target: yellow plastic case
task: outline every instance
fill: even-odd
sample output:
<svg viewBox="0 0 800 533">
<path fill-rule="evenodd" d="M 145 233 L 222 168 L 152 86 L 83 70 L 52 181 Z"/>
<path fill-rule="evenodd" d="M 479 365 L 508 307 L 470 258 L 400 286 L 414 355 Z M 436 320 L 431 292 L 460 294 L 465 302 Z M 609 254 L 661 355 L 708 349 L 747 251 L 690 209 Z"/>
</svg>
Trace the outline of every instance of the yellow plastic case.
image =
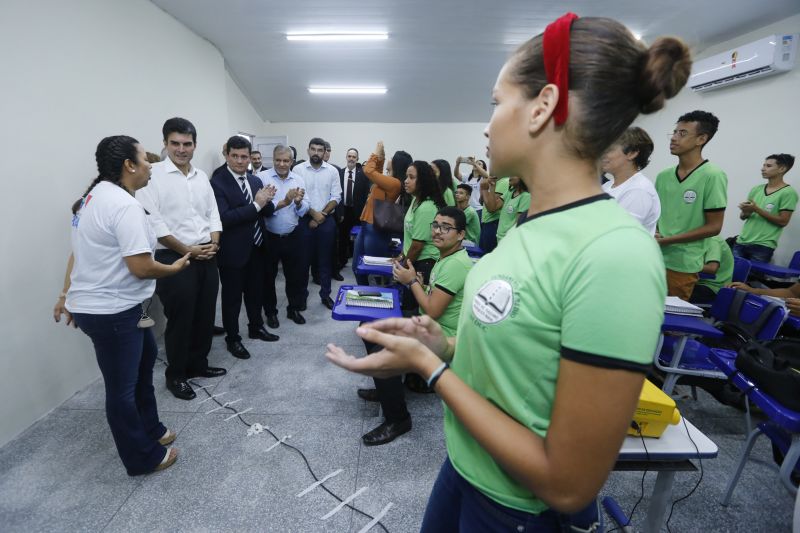
<svg viewBox="0 0 800 533">
<path fill-rule="evenodd" d="M 641 436 L 659 438 L 670 424 L 675 425 L 680 422 L 681 416 L 673 399 L 649 381 L 645 380 L 638 404 L 632 421 L 638 426 L 638 430 L 634 427 L 629 427 L 627 434 L 633 436 L 639 436 L 641 431 Z"/>
</svg>

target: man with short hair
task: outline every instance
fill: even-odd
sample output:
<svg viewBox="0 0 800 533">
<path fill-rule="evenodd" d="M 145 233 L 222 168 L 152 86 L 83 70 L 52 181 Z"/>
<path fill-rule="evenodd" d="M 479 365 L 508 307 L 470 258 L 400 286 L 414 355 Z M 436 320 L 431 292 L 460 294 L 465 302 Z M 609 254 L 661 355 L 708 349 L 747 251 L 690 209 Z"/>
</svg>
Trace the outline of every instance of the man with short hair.
<svg viewBox="0 0 800 533">
<path fill-rule="evenodd" d="M 250 158 L 252 169 L 253 174 L 257 174 L 262 171 L 267 170 L 267 168 L 263 166 L 262 162 L 262 156 L 261 152 L 257 150 L 253 150 L 250 154 Z"/>
<path fill-rule="evenodd" d="M 472 193 L 472 186 L 465 183 L 461 183 L 457 186 L 455 196 L 456 206 L 464 212 L 466 220 L 466 232 L 465 236 L 467 241 L 471 241 L 474 245 L 478 245 L 480 237 L 480 222 L 479 217 L 476 211 L 470 204 L 470 200 Z"/>
<path fill-rule="evenodd" d="M 167 323 L 164 335 L 167 360 L 166 377 L 167 388 L 179 399 L 192 400 L 196 395 L 187 380 L 193 377 L 217 377 L 226 374 L 225 369 L 209 367 L 207 358 L 211 345 L 218 288 L 218 276 L 216 260 L 222 227 L 214 194 L 206 174 L 190 164 L 196 147 L 196 128 L 188 120 L 176 117 L 166 121 L 162 129 L 164 143 L 168 153 L 168 160 L 153 165 L 151 179 L 147 186 L 137 191 L 136 197 L 147 211 L 150 224 L 159 240 L 154 259 L 166 265 L 188 253 L 192 254 L 189 267 L 174 276 L 157 280 L 156 293 L 163 305 Z"/>
<path fill-rule="evenodd" d="M 247 172 L 252 147 L 248 140 L 240 136 L 231 136 L 226 145 L 226 168 L 211 179 L 224 231 L 221 238 L 218 258 L 221 286 L 221 307 L 227 349 L 235 358 L 248 359 L 251 355 L 243 345 L 239 333 L 239 317 L 243 297 L 248 320 L 248 338 L 272 342 L 280 339 L 266 330 L 261 314 L 263 291 L 265 253 L 264 248 L 265 218 L 271 216 L 275 207 L 272 202 L 275 192 L 275 186 L 263 187 L 260 179 Z"/>
<path fill-rule="evenodd" d="M 341 168 L 334 164 L 329 162 L 332 152 L 332 147 L 329 141 L 324 141 L 325 151 L 323 157 L 323 161 L 329 164 L 334 167 L 338 172 Z"/>
<path fill-rule="evenodd" d="M 739 205 L 741 219 L 746 221 L 734 245 L 733 251 L 734 255 L 753 261 L 768 263 L 771 259 L 783 230 L 788 224 L 798 202 L 798 192 L 783 180 L 785 175 L 792 167 L 795 157 L 789 154 L 774 154 L 767 157 L 761 169 L 762 178 L 767 180 L 767 184 L 755 186 L 748 195 L 747 200 Z"/>
<path fill-rule="evenodd" d="M 292 153 L 287 146 L 279 145 L 273 149 L 273 168 L 262 172 L 258 176 L 265 187 L 272 185 L 275 189 L 274 198 L 282 198 L 275 205 L 273 215 L 266 219 L 266 275 L 263 304 L 268 326 L 273 329 L 280 327 L 277 315 L 277 300 L 275 284 L 279 261 L 282 265 L 285 278 L 285 289 L 288 302 L 287 309 L 287 317 L 298 324 L 304 324 L 306 319 L 299 313 L 305 303 L 308 266 L 304 260 L 306 244 L 303 240 L 303 232 L 298 221 L 309 211 L 309 203 L 305 196 L 305 184 L 302 178 L 291 171 Z M 305 279 L 302 275 L 305 267 Z"/>
<path fill-rule="evenodd" d="M 322 303 L 329 309 L 333 309 L 333 301 L 330 297 L 332 273 L 332 256 L 336 231 L 335 217 L 333 213 L 342 196 L 342 191 L 337 170 L 323 160 L 325 152 L 325 140 L 315 137 L 310 140 L 308 147 L 309 160 L 296 166 L 292 171 L 301 177 L 305 184 L 309 205 L 308 214 L 299 222 L 306 236 L 305 251 L 306 262 L 303 269 L 304 283 L 304 291 L 307 296 L 309 264 L 312 263 L 319 277 L 320 287 L 319 295 Z"/>
<path fill-rule="evenodd" d="M 727 200 L 727 176 L 721 169 L 703 157 L 702 150 L 718 130 L 719 119 L 712 114 L 704 111 L 694 111 L 680 116 L 670 139 L 670 152 L 679 158 L 678 164 L 659 173 L 656 179 L 655 186 L 662 207 L 655 237 L 661 246 L 666 270 L 668 294 L 688 301 L 704 265 L 705 239 L 719 234 L 722 228 Z"/>
<path fill-rule="evenodd" d="M 350 237 L 350 233 L 353 227 L 360 224 L 360 216 L 363 210 L 369 193 L 370 183 L 363 171 L 359 160 L 359 151 L 355 148 L 349 148 L 346 154 L 346 166 L 339 170 L 340 184 L 342 191 L 342 200 L 337 204 L 336 211 L 338 226 L 338 241 L 336 249 L 335 269 L 340 278 L 333 278 L 342 281 L 339 271 L 346 265 L 348 258 L 352 257 L 353 249 L 353 244 Z"/>
</svg>

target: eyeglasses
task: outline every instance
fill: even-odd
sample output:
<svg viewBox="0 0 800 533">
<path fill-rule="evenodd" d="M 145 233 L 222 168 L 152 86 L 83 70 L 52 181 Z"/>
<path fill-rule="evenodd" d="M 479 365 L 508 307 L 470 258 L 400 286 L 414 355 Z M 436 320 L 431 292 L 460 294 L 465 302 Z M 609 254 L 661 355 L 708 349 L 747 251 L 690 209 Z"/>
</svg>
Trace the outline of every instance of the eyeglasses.
<svg viewBox="0 0 800 533">
<path fill-rule="evenodd" d="M 446 224 L 440 224 L 436 222 L 432 222 L 430 226 L 432 231 L 437 231 L 446 234 L 455 229 L 454 227 Z"/>
</svg>

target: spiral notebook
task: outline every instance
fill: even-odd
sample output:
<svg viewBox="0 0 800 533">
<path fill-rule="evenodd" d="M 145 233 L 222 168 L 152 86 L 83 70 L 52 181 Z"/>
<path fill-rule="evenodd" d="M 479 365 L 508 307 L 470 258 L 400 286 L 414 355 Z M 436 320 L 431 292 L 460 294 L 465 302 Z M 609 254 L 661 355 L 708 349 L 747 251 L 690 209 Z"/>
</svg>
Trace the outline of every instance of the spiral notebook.
<svg viewBox="0 0 800 533">
<path fill-rule="evenodd" d="M 351 289 L 346 292 L 345 298 L 347 306 L 392 309 L 394 305 L 392 292 L 385 292 L 375 291 L 375 293 L 367 295 L 362 291 Z"/>
<path fill-rule="evenodd" d="M 704 313 L 702 309 L 690 303 L 673 296 L 667 296 L 665 302 L 665 312 L 667 313 L 681 315 L 702 317 Z"/>
</svg>

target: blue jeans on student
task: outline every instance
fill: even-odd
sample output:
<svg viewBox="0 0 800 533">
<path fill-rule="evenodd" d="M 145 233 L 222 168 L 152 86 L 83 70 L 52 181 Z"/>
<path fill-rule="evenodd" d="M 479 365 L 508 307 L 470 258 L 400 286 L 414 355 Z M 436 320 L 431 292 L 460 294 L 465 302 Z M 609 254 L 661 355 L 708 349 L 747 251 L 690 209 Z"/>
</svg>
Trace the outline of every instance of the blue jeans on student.
<svg viewBox="0 0 800 533">
<path fill-rule="evenodd" d="M 499 220 L 483 223 L 481 225 L 481 232 L 479 246 L 484 253 L 488 253 L 494 250 L 497 245 L 497 232 Z"/>
<path fill-rule="evenodd" d="M 467 533 L 536 532 L 560 532 L 581 531 L 571 529 L 572 524 L 577 528 L 588 529 L 591 524 L 598 521 L 602 515 L 595 500 L 586 509 L 573 515 L 566 515 L 550 509 L 537 515 L 506 507 L 490 499 L 475 488 L 458 473 L 447 458 L 441 468 L 431 493 L 421 527 L 421 533 L 448 533 L 452 532 Z M 597 531 L 603 531 L 602 523 Z"/>
<path fill-rule="evenodd" d="M 735 243 L 732 251 L 734 255 L 751 261 L 769 263 L 774 252 L 774 249 L 766 246 L 755 244 L 743 244 Z"/>
<path fill-rule="evenodd" d="M 368 285 L 368 276 L 356 274 L 356 268 L 361 256 L 366 255 L 383 257 L 388 256 L 391 243 L 391 236 L 374 228 L 372 224 L 363 222 L 361 228 L 354 245 L 354 249 L 352 267 L 356 280 L 359 285 Z"/>
<path fill-rule="evenodd" d="M 113 315 L 73 314 L 76 324 L 93 342 L 99 367 L 104 379 L 106 398 L 106 416 L 120 457 L 129 475 L 133 476 L 150 472 L 162 461 L 166 453 L 166 448 L 157 442 L 167 430 L 159 420 L 153 385 L 153 369 L 158 349 L 151 329 L 137 327 L 142 311 L 140 304 L 129 309 Z"/>
</svg>

